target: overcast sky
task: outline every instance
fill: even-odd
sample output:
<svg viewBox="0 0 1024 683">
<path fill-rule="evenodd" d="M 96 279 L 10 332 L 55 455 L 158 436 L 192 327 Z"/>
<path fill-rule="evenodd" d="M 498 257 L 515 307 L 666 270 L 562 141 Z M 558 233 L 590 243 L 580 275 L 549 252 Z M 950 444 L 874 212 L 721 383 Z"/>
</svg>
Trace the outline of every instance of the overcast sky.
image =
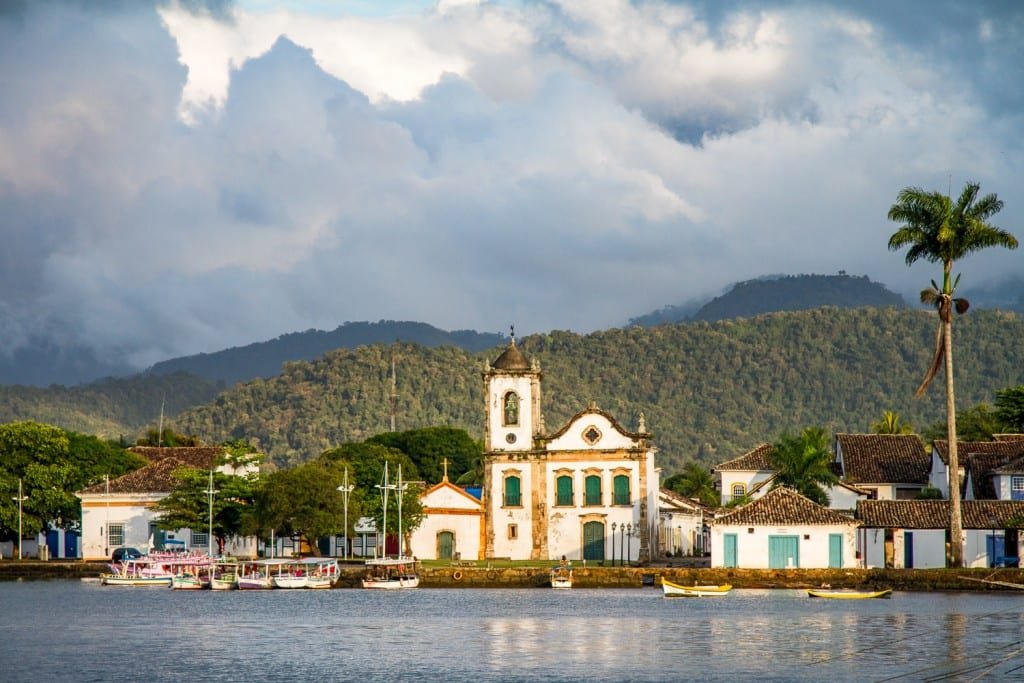
<svg viewBox="0 0 1024 683">
<path fill-rule="evenodd" d="M 941 274 L 937 265 L 905 266 L 902 253 L 889 252 L 887 211 L 904 185 L 956 193 L 971 179 L 1006 202 L 994 223 L 1024 237 L 1024 5 L 1017 2 L 775 2 L 575 0 L 476 2 L 469 1 L 161 3 L 69 1 L 0 3 L 0 350 L 9 351 L 36 335 L 90 346 L 138 365 L 358 320 L 419 320 L 447 329 L 530 332 L 603 329 L 663 306 L 717 294 L 729 283 L 771 273 L 847 273 L 868 276 L 908 296 Z M 962 261 L 962 289 L 1024 271 L 1024 251 L 993 250 Z"/>
</svg>

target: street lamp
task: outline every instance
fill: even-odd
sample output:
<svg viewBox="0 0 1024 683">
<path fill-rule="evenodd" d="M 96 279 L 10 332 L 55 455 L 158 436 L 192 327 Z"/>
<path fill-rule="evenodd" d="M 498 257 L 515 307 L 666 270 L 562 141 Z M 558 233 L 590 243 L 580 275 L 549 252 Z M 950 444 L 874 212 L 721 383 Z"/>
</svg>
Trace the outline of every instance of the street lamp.
<svg viewBox="0 0 1024 683">
<path fill-rule="evenodd" d="M 212 558 L 213 540 L 213 497 L 218 491 L 213 489 L 213 470 L 211 469 L 209 473 L 209 484 L 208 489 L 204 492 L 208 495 L 209 509 L 209 519 L 208 542 L 208 555 Z"/>
<path fill-rule="evenodd" d="M 624 537 L 627 533 L 627 526 L 631 527 L 631 525 L 623 524 L 620 527 L 620 566 L 624 565 L 625 556 L 624 553 Z"/>
<path fill-rule="evenodd" d="M 676 554 L 678 557 L 682 557 L 683 539 L 682 530 L 681 525 L 677 525 L 678 539 L 678 544 Z"/>
<path fill-rule="evenodd" d="M 344 505 L 344 551 L 343 555 L 344 559 L 348 560 L 348 506 L 349 496 L 354 487 L 348 483 L 348 470 L 346 466 L 344 473 L 344 481 L 342 486 L 337 487 L 337 490 L 342 493 Z"/>
<path fill-rule="evenodd" d="M 28 496 L 23 495 L 23 486 L 22 479 L 19 477 L 19 485 L 18 496 L 11 499 L 14 500 L 18 503 L 18 559 L 22 560 L 22 538 L 23 502 L 28 499 Z"/>
<path fill-rule="evenodd" d="M 639 524 L 631 527 L 627 533 L 627 562 L 631 561 L 631 540 L 633 536 L 639 536 Z"/>
<path fill-rule="evenodd" d="M 617 526 L 617 522 L 612 522 L 611 526 L 612 530 L 611 541 L 612 539 L 611 547 L 612 551 L 611 566 L 615 566 L 615 561 L 616 557 L 615 552 L 615 538 Z"/>
<path fill-rule="evenodd" d="M 999 564 L 996 549 L 996 528 L 999 521 L 994 517 L 990 517 L 990 523 L 991 531 L 989 548 L 990 562 L 990 566 L 994 568 Z"/>
</svg>

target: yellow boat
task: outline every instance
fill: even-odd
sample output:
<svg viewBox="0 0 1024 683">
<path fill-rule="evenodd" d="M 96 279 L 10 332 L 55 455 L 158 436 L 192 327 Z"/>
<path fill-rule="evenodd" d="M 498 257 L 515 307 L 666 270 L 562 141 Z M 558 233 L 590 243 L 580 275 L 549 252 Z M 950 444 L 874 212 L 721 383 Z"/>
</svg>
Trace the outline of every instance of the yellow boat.
<svg viewBox="0 0 1024 683">
<path fill-rule="evenodd" d="M 703 597 L 722 596 L 727 595 L 732 588 L 730 584 L 718 585 L 699 585 L 687 586 L 671 582 L 663 578 L 661 582 L 662 583 L 663 591 L 665 597 Z"/>
<path fill-rule="evenodd" d="M 868 590 L 844 589 L 807 589 L 808 597 L 836 599 L 858 599 L 891 598 L 892 588 L 872 591 Z"/>
</svg>

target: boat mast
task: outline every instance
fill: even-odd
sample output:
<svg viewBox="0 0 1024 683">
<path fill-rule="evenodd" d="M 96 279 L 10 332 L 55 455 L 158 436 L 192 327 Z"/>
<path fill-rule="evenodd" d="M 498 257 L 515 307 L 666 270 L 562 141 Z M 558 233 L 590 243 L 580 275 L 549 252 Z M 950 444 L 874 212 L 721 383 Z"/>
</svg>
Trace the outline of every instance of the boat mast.
<svg viewBox="0 0 1024 683">
<path fill-rule="evenodd" d="M 402 532 L 402 516 L 403 488 L 401 474 L 401 462 L 398 465 L 398 481 L 397 485 L 398 511 L 398 555 L 399 559 L 403 558 L 404 554 Z"/>
</svg>

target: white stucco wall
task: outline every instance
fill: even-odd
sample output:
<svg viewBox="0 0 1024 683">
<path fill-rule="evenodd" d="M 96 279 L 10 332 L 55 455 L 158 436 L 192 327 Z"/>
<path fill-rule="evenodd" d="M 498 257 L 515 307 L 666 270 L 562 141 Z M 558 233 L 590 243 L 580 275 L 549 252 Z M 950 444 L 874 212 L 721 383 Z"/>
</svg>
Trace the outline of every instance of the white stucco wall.
<svg viewBox="0 0 1024 683">
<path fill-rule="evenodd" d="M 945 530 L 927 529 L 912 529 L 908 530 L 896 529 L 893 533 L 893 547 L 892 562 L 894 568 L 905 568 L 905 550 L 908 532 L 913 544 L 913 568 L 921 569 L 940 568 L 945 567 Z M 865 556 L 865 568 L 885 568 L 885 529 L 878 529 L 864 529 L 859 534 L 863 543 L 862 552 Z"/>
<path fill-rule="evenodd" d="M 737 568 L 769 569 L 769 537 L 774 536 L 798 536 L 798 566 L 792 568 L 829 568 L 829 534 L 843 534 L 842 568 L 854 568 L 858 566 L 856 554 L 856 526 L 813 526 L 759 527 L 723 525 L 711 525 L 711 567 L 725 567 L 724 538 L 725 534 L 736 534 Z M 752 527 L 753 533 L 748 532 Z"/>
<path fill-rule="evenodd" d="M 483 549 L 481 545 L 481 536 L 483 521 L 483 509 L 481 503 L 447 486 L 443 486 L 428 493 L 421 499 L 421 503 L 427 512 L 420 526 L 410 534 L 409 543 L 410 552 L 419 559 L 438 559 L 438 534 L 445 531 L 453 533 L 454 537 L 453 554 L 457 554 L 461 560 L 476 560 L 483 559 Z"/>
<path fill-rule="evenodd" d="M 825 491 L 829 499 L 829 508 L 839 511 L 851 511 L 856 509 L 856 504 L 858 500 L 864 500 L 868 496 L 858 494 L 843 486 L 832 486 Z"/>
<path fill-rule="evenodd" d="M 730 470 L 719 472 L 721 486 L 721 499 L 722 505 L 726 505 L 733 500 L 732 487 L 736 484 L 743 484 L 748 495 L 753 487 L 771 478 L 774 473 L 767 471 Z M 753 500 L 760 497 L 769 490 L 765 487 L 753 495 Z"/>
<path fill-rule="evenodd" d="M 488 496 L 493 505 L 492 518 L 494 526 L 493 533 L 494 557 L 508 557 L 514 559 L 530 559 L 533 544 L 531 494 L 533 486 L 531 471 L 532 467 L 529 462 L 525 462 L 500 463 L 493 466 L 489 492 Z M 505 473 L 516 469 L 520 478 L 521 507 L 503 507 Z M 508 536 L 508 529 L 511 524 L 516 525 L 517 538 L 511 540 Z"/>
<path fill-rule="evenodd" d="M 547 449 L 551 451 L 584 451 L 596 448 L 601 449 L 625 449 L 637 446 L 635 441 L 619 432 L 604 414 L 588 412 L 581 416 L 558 438 L 549 442 Z M 599 438 L 593 445 L 584 440 L 583 435 L 592 425 L 601 433 Z"/>
</svg>

